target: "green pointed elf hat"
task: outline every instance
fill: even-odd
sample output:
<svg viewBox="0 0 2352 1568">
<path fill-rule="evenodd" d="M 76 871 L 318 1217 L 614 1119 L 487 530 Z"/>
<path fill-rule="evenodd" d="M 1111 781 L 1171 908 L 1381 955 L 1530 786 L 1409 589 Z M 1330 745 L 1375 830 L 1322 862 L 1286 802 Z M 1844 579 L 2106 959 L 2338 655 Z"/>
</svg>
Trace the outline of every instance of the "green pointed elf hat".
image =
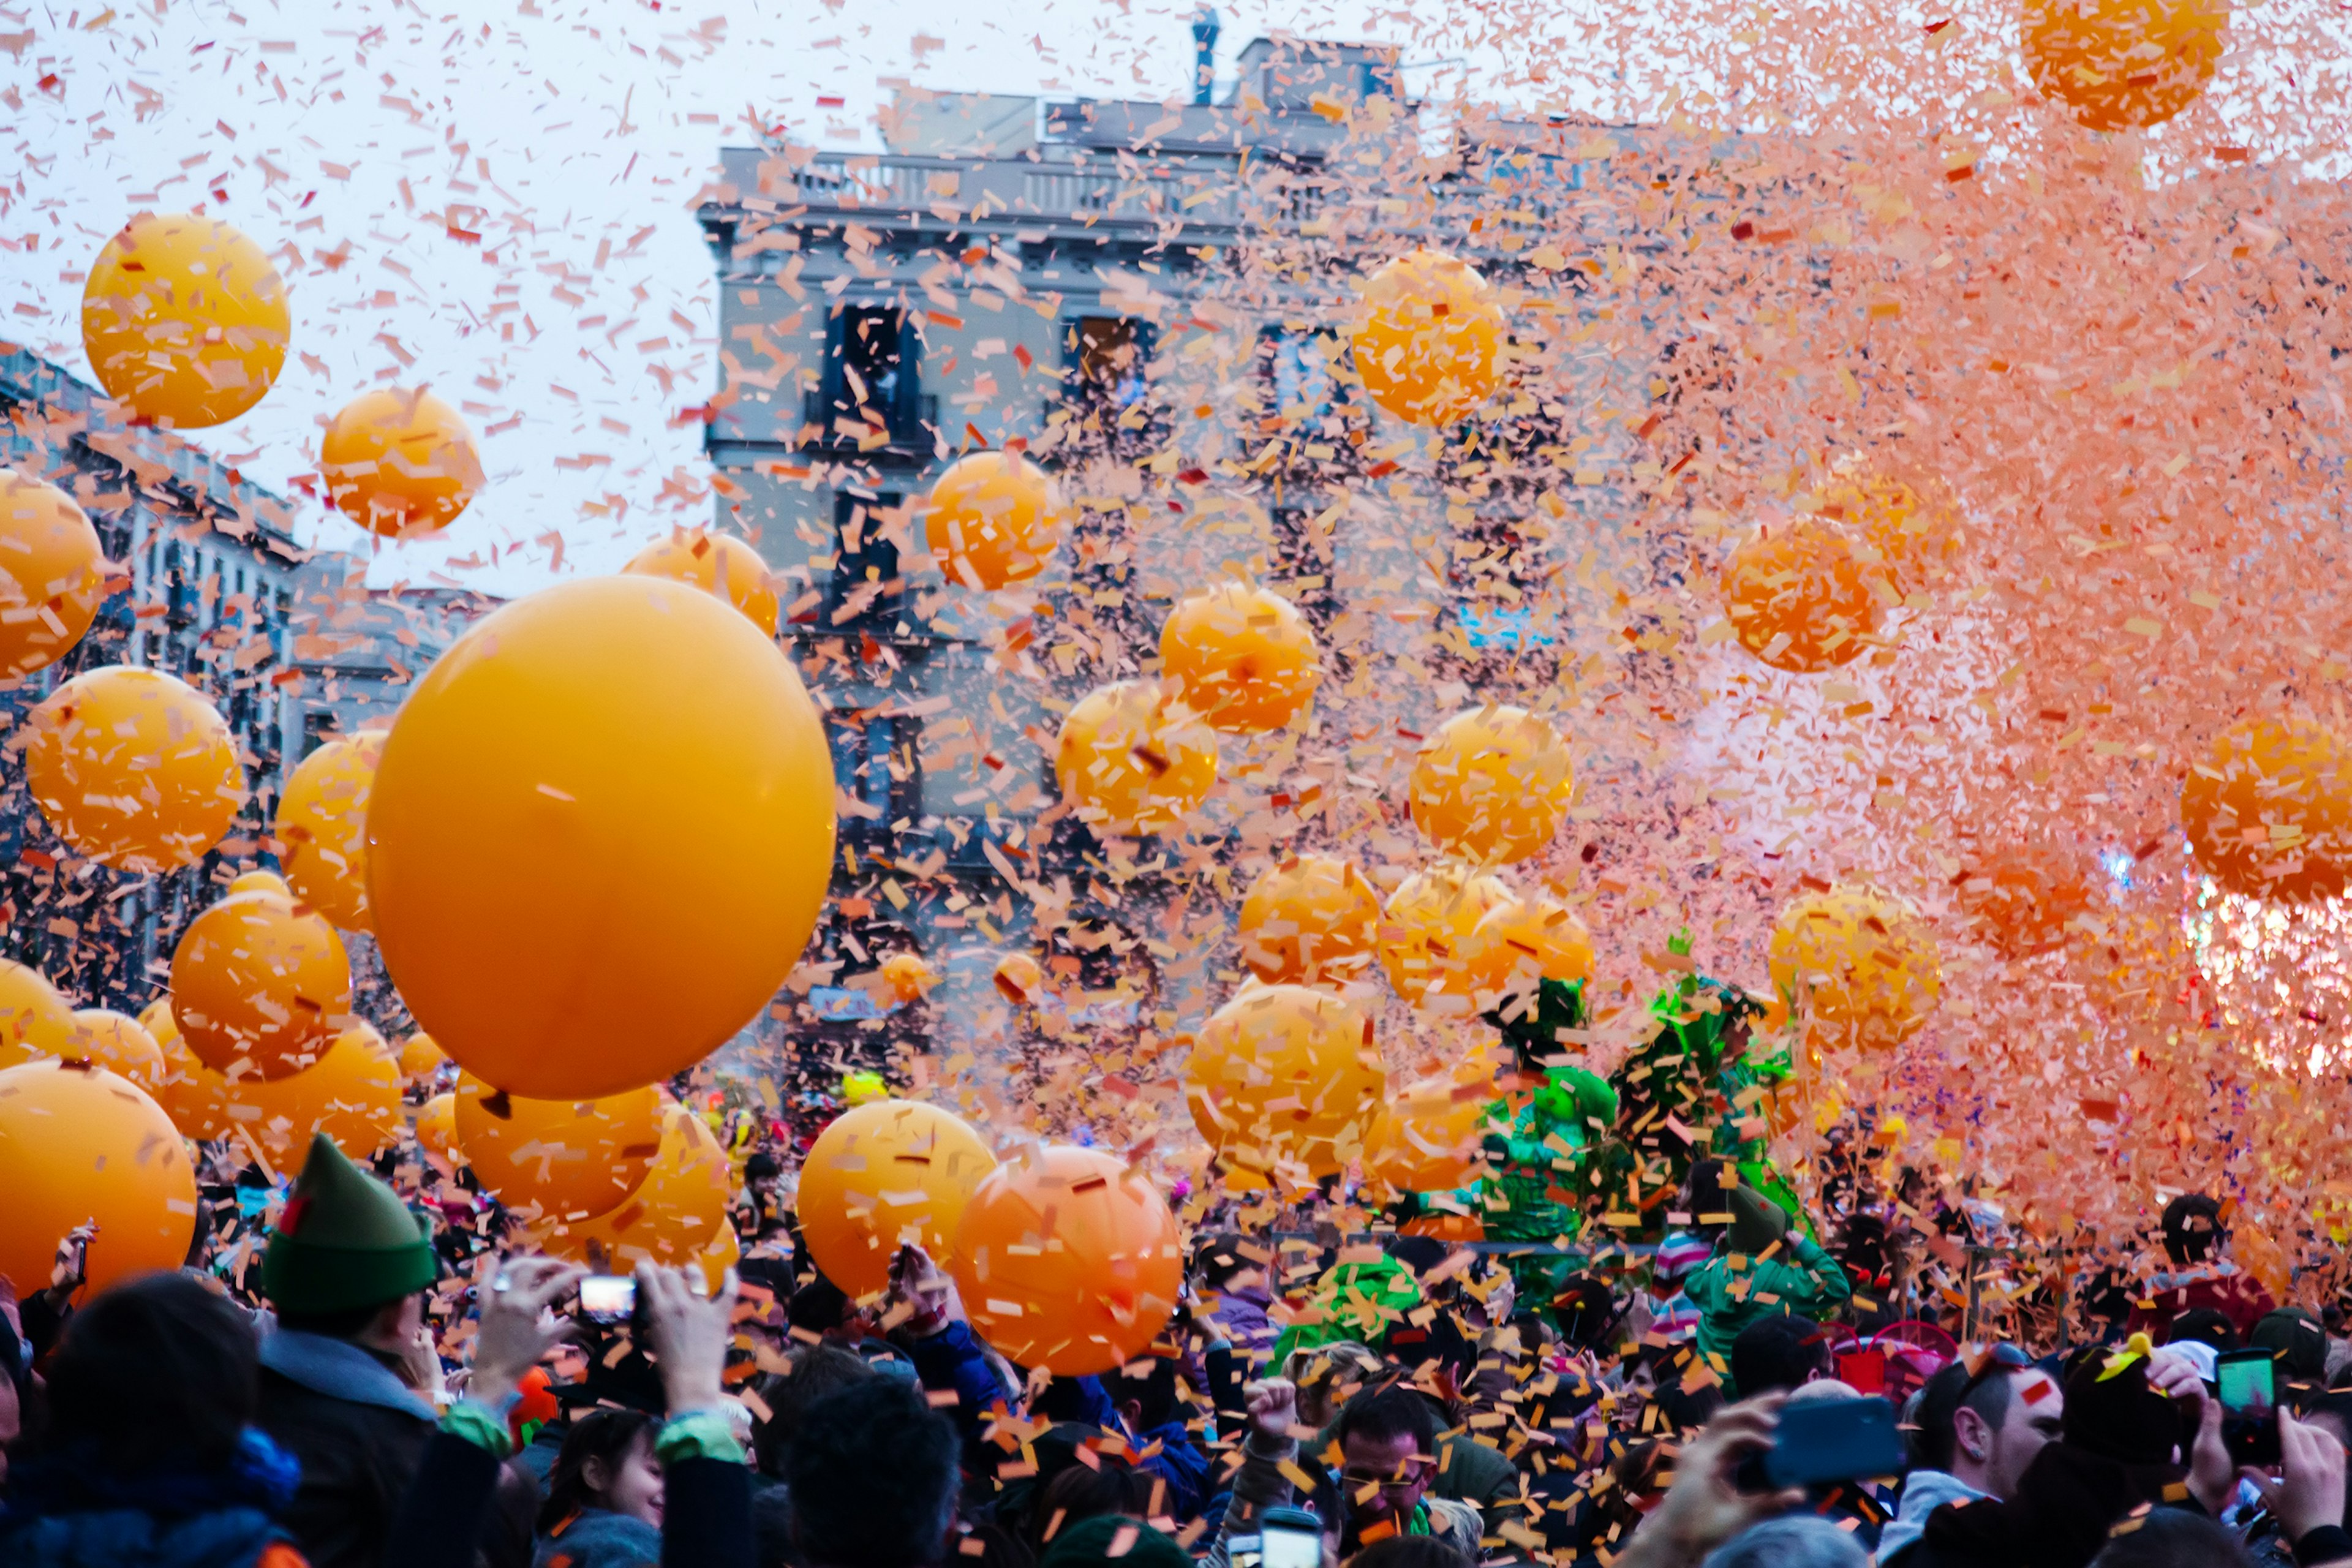
<svg viewBox="0 0 2352 1568">
<path fill-rule="evenodd" d="M 431 1286 L 437 1271 L 427 1224 L 410 1210 L 389 1186 L 357 1168 L 323 1132 L 316 1135 L 263 1258 L 261 1290 L 279 1313 L 318 1314 L 390 1303 Z"/>
</svg>

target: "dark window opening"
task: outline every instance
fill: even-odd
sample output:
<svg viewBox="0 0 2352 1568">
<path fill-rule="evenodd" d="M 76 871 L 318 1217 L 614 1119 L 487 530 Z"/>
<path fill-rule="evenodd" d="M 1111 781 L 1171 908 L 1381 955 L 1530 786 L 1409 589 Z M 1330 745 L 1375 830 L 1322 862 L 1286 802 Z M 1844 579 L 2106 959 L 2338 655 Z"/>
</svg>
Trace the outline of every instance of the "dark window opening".
<svg viewBox="0 0 2352 1568">
<path fill-rule="evenodd" d="M 891 837 L 896 822 L 912 823 L 921 817 L 920 720 L 909 716 L 876 714 L 832 724 L 831 738 L 836 789 L 856 805 L 841 809 L 840 830 L 847 837 L 862 839 Z"/>
<path fill-rule="evenodd" d="M 1272 468 L 1291 473 L 1328 472 L 1355 466 L 1357 450 L 1369 437 L 1372 424 L 1356 383 L 1345 368 L 1345 348 L 1331 331 L 1296 325 L 1263 328 L 1256 348 L 1258 430 L 1277 446 Z"/>
<path fill-rule="evenodd" d="M 826 356 L 822 376 L 803 412 L 810 445 L 929 455 L 936 441 L 929 426 L 936 424 L 936 399 L 919 392 L 920 342 L 909 313 L 895 308 L 851 305 L 840 308 L 830 320 Z"/>
<path fill-rule="evenodd" d="M 863 492 L 845 489 L 836 494 L 835 514 L 835 563 L 827 585 L 822 629 L 852 627 L 886 632 L 895 629 L 903 608 L 904 588 L 898 539 L 904 527 L 901 495 L 894 492 Z"/>
<path fill-rule="evenodd" d="M 1065 323 L 1065 405 L 1048 422 L 1063 425 L 1063 438 L 1108 450 L 1116 455 L 1130 455 L 1156 448 L 1163 435 L 1156 419 L 1150 390 L 1150 368 L 1156 345 L 1156 328 L 1152 322 L 1130 317 L 1088 316 Z"/>
</svg>

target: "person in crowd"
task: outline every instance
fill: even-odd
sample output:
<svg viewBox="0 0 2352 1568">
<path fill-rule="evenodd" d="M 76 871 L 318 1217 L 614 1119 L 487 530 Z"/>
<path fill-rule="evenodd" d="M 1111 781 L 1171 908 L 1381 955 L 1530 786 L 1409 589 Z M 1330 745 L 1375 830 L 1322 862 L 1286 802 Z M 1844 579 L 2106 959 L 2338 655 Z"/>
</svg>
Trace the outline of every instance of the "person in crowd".
<svg viewBox="0 0 2352 1568">
<path fill-rule="evenodd" d="M 653 1449 L 658 1423 L 647 1412 L 600 1408 L 578 1419 L 567 1435 L 549 1479 L 547 1495 L 538 1512 L 537 1568 L 630 1568 L 660 1561 L 665 1480 Z"/>
<path fill-rule="evenodd" d="M 785 1371 L 763 1375 L 754 1384 L 754 1395 L 766 1413 L 755 1426 L 753 1446 L 761 1475 L 781 1481 L 793 1441 L 799 1431 L 808 1405 L 827 1394 L 877 1374 L 866 1359 L 832 1342 L 797 1345 L 785 1360 Z"/>
<path fill-rule="evenodd" d="M 1808 1237 L 1792 1227 L 1787 1210 L 1748 1187 L 1734 1186 L 1726 1195 L 1732 1218 L 1713 1255 L 1686 1281 L 1684 1289 L 1699 1312 L 1696 1345 L 1709 1365 L 1727 1377 L 1735 1396 L 1742 1389 L 1730 1360 L 1732 1347 L 1743 1330 L 1760 1319 L 1785 1314 L 1820 1321 L 1847 1305 L 1852 1290 L 1843 1268 Z"/>
<path fill-rule="evenodd" d="M 2063 1395 L 2058 1382 L 2013 1346 L 2000 1343 L 1984 1352 L 1974 1365 L 1959 1360 L 1937 1372 L 1915 1397 L 1910 1418 L 1915 1461 L 1905 1480 L 1897 1514 L 1880 1532 L 1877 1555 L 1881 1568 L 1895 1568 L 1918 1541 L 1928 1517 L 1941 1506 L 2013 1496 L 2026 1468 L 2042 1447 L 2061 1436 Z"/>
<path fill-rule="evenodd" d="M 2140 1331 L 2160 1340 L 2184 1315 L 2201 1308 L 2215 1309 L 2226 1319 L 2241 1342 L 2275 1305 L 2268 1291 L 2237 1268 L 2229 1257 L 2229 1237 L 2219 1202 L 2203 1194 L 2184 1194 L 2171 1200 L 2161 1213 L 2161 1242 L 2170 1266 L 2149 1280 L 2140 1304 L 2136 1304 L 2126 1324 L 2126 1331 Z"/>
<path fill-rule="evenodd" d="M 1127 1517 L 1104 1516 L 1083 1521 L 1058 1535 L 1040 1561 L 1038 1568 L 1192 1568 L 1192 1559 L 1178 1542 L 1145 1522 Z"/>
<path fill-rule="evenodd" d="M 803 1413 L 801 1431 L 788 1456 L 785 1478 L 792 1500 L 795 1546 L 806 1568 L 935 1568 L 950 1550 L 959 1493 L 959 1442 L 954 1426 L 915 1389 L 896 1379 L 875 1377 L 851 1384 L 812 1403 Z"/>
<path fill-rule="evenodd" d="M 1748 1395 L 1776 1392 L 1790 1392 L 1830 1374 L 1832 1332 L 1811 1319 L 1778 1312 L 1751 1321 L 1732 1342 L 1727 1360 L 1731 1384 Z"/>
</svg>

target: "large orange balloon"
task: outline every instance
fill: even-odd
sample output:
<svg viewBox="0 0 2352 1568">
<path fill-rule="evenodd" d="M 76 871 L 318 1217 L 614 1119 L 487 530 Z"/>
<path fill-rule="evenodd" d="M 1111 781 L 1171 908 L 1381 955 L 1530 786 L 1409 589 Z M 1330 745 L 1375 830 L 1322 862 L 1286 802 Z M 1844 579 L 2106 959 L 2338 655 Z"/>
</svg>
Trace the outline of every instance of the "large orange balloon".
<svg viewBox="0 0 2352 1568">
<path fill-rule="evenodd" d="M 345 405 L 327 426 L 321 444 L 321 473 L 331 499 L 354 522 L 374 533 L 393 539 L 419 538 L 437 532 L 462 513 L 485 481 L 473 435 L 458 412 L 425 390 L 384 388 L 367 392 Z"/>
<path fill-rule="evenodd" d="M 1407 877 L 1390 898 L 1380 930 L 1379 956 L 1397 994 L 1409 1003 L 1419 1003 L 1433 986 L 1444 982 L 1449 993 L 1459 994 L 1476 928 L 1490 910 L 1513 899 L 1509 887 L 1493 874 L 1474 875 L 1459 866 L 1443 865 Z"/>
<path fill-rule="evenodd" d="M 664 1106 L 659 1091 L 650 1086 L 589 1101 L 552 1101 L 497 1095 L 478 1079 L 465 1073 L 457 1080 L 456 1118 L 457 1143 L 485 1187 L 508 1206 L 535 1216 L 584 1219 L 619 1206 L 646 1178 L 661 1146 Z"/>
<path fill-rule="evenodd" d="M 88 360 L 107 393 L 145 420 L 183 429 L 216 426 L 236 418 L 261 401 L 282 368 L 291 326 L 283 281 L 259 246 L 230 225 L 188 214 L 141 214 L 110 239 L 90 268 L 82 300 L 82 335 Z"/>
<path fill-rule="evenodd" d="M 1312 854 L 1286 859 L 1256 878 L 1244 895 L 1236 925 L 1243 962 L 1259 979 L 1269 983 L 1328 984 L 1352 976 L 1368 966 L 1378 937 L 1381 912 L 1377 893 L 1350 862 L 1333 856 Z"/>
<path fill-rule="evenodd" d="M 246 799 L 245 776 L 228 730 L 211 702 L 178 679 L 149 668 L 117 666 L 85 672 L 59 687 L 30 714 L 25 768 L 31 792 L 50 826 L 80 854 L 119 869 L 152 874 L 194 864 L 222 838 Z"/>
<path fill-rule="evenodd" d="M 1513 705 L 1491 705 L 1461 713 L 1447 721 L 1419 748 L 1410 786 L 1410 809 L 1414 821 L 1429 842 L 1442 852 L 1488 862 L 1516 863 L 1540 852 L 1552 840 L 1574 799 L 1573 768 L 1568 746 L 1549 721 Z"/>
<path fill-rule="evenodd" d="M 1580 919 L 1563 904 L 1547 894 L 1533 897 L 1510 900 L 1486 911 L 1462 948 L 1460 972 L 1444 979 L 1442 990 L 1466 1016 L 1501 1008 L 1508 1015 L 1515 1001 L 1535 997 L 1541 980 L 1573 981 L 1591 977 L 1595 961 L 1591 935 Z"/>
<path fill-rule="evenodd" d="M 274 834 L 282 845 L 281 858 L 287 881 L 302 900 L 344 931 L 371 931 L 365 883 L 365 826 L 370 791 L 384 737 L 380 731 L 364 731 L 351 737 L 328 741 L 304 758 L 286 782 L 276 814 Z"/>
<path fill-rule="evenodd" d="M 1203 725 L 1171 711 L 1156 682 L 1139 680 L 1112 683 L 1087 694 L 1066 716 L 1057 740 L 1056 773 L 1064 797 L 1076 807 L 1078 817 L 1102 833 L 1119 835 L 1173 832 L 1204 801 L 1217 776 L 1219 756 L 1215 736 Z"/>
<path fill-rule="evenodd" d="M 333 927 L 316 914 L 302 913 L 285 893 L 260 887 L 226 897 L 195 916 L 182 934 L 172 963 L 173 1015 L 191 1051 L 234 1082 L 254 1075 L 267 1079 L 289 1077 L 315 1064 L 352 1022 L 352 984 L 349 960 Z"/>
<path fill-rule="evenodd" d="M 72 1008 L 44 976 L 31 967 L 0 958 L 0 1068 L 76 1055 L 79 1031 Z"/>
<path fill-rule="evenodd" d="M 1966 857 L 1955 888 L 1956 902 L 1978 935 L 2006 958 L 2019 959 L 2063 945 L 2068 925 L 2090 908 L 2091 891 L 2081 873 L 2053 849 L 2039 846 L 2002 845 Z"/>
<path fill-rule="evenodd" d="M 1762 662 L 1790 672 L 1813 672 L 1848 663 L 1865 649 L 1864 639 L 1875 628 L 1879 606 L 1853 540 L 1832 523 L 1800 515 L 1760 527 L 1734 551 L 1722 573 L 1721 592 L 1731 627 L 1740 644 Z"/>
<path fill-rule="evenodd" d="M 1172 1315 L 1183 1273 L 1176 1223 L 1163 1197 L 1146 1179 L 1107 1152 L 1068 1146 L 1046 1146 L 1020 1153 L 991 1173 L 972 1194 L 957 1232 L 949 1265 L 974 1331 L 1017 1365 L 1068 1377 L 1102 1373 L 1129 1362 L 1148 1349 Z"/>
<path fill-rule="evenodd" d="M 58 1245 L 73 1228 L 93 1221 L 100 1227 L 88 1250 L 88 1289 L 94 1293 L 130 1275 L 180 1268 L 193 1237 L 198 1194 L 184 1143 L 156 1102 L 130 1080 L 90 1063 L 36 1062 L 0 1071 L 0 1271 L 22 1296 L 48 1287 Z"/>
<path fill-rule="evenodd" d="M 1367 1140 L 1363 1163 L 1367 1173 L 1399 1192 L 1433 1192 L 1460 1188 L 1476 1176 L 1489 1109 L 1498 1095 L 1491 1082 L 1458 1081 L 1448 1076 L 1406 1086 L 1382 1109 Z"/>
<path fill-rule="evenodd" d="M 732 604 L 772 638 L 777 634 L 782 609 L 766 563 L 754 548 L 741 539 L 698 529 L 678 529 L 638 552 L 623 570 L 628 573 L 668 578 L 699 587 Z"/>
<path fill-rule="evenodd" d="M 2341 896 L 2352 883 L 2352 747 L 2334 730 L 2305 719 L 2291 718 L 2246 720 L 2221 732 L 2206 760 L 2192 768 L 2181 792 L 2181 817 L 2199 865 L 2226 890 L 2254 898 L 2300 902 Z"/>
<path fill-rule="evenodd" d="M 700 589 L 659 578 L 627 574 L 565 583 L 509 604 L 475 626 L 424 676 L 397 719 L 379 763 L 369 811 L 369 895 L 383 959 L 412 1013 L 454 1060 L 508 1092 L 556 1100 L 595 1098 L 666 1079 L 727 1041 L 767 1005 L 796 962 L 823 905 L 834 854 L 834 777 L 825 731 L 789 658 L 742 616 Z"/>
<path fill-rule="evenodd" d="M 106 563 L 97 533 L 80 507 L 60 489 L 9 468 L 0 468 L 0 679 L 20 677 L 50 665 L 81 641 L 106 594 Z"/>
<path fill-rule="evenodd" d="M 1888 1050 L 1921 1028 L 1936 1008 L 1941 980 L 1940 956 L 1934 935 L 1913 910 L 1899 899 L 1866 887 L 1842 886 L 1791 900 L 1778 916 L 1769 949 L 1773 982 L 1807 1020 L 1809 1037 L 1822 1042 Z"/>
<path fill-rule="evenodd" d="M 184 1136 L 201 1142 L 229 1136 L 236 1124 L 229 1113 L 236 1095 L 226 1079 L 202 1062 L 185 1045 L 171 1012 L 169 999 L 163 997 L 142 1011 L 139 1020 L 157 1044 L 164 1065 L 155 1098 Z"/>
<path fill-rule="evenodd" d="M 282 1171 L 298 1161 L 316 1132 L 324 1131 L 343 1153 L 356 1161 L 365 1161 L 396 1141 L 403 1122 L 400 1077 L 387 1044 L 374 1029 L 362 1023 L 335 1036 L 316 1064 L 287 1078 L 231 1082 L 228 1115 Z"/>
<path fill-rule="evenodd" d="M 2173 118 L 2204 91 L 2221 58 L 2230 7 L 2226 0 L 2027 0 L 2022 17 L 2022 49 L 2030 74 L 2042 91 L 2065 104 L 2074 119 L 2089 129 L 2110 132 L 2154 125 Z"/>
<path fill-rule="evenodd" d="M 1337 994 L 1297 985 L 1264 985 L 1250 981 L 1208 1020 L 1194 1042 L 1185 1074 L 1187 1103 L 1202 1137 L 1234 1165 L 1263 1173 L 1286 1163 L 1317 1177 L 1336 1173 L 1360 1152 L 1368 1131 L 1380 1113 L 1385 1077 L 1370 1019 Z"/>
<path fill-rule="evenodd" d="M 1306 619 L 1289 600 L 1259 586 L 1229 582 L 1186 595 L 1171 613 L 1160 634 L 1161 681 L 1170 699 L 1205 717 L 1213 729 L 1233 733 L 1262 733 L 1284 727 L 1307 709 L 1321 677 L 1316 638 Z"/>
<path fill-rule="evenodd" d="M 717 1229 L 724 1224 L 732 1183 L 727 1157 L 709 1128 L 688 1110 L 672 1105 L 665 1112 L 660 1150 L 642 1184 L 614 1209 L 593 1217 L 542 1225 L 539 1233 L 550 1252 L 611 1272 L 627 1272 L 643 1259 L 678 1268 L 713 1245 Z"/>
<path fill-rule="evenodd" d="M 901 1242 L 914 1241 L 938 1260 L 950 1256 L 959 1224 L 973 1188 L 997 1164 L 994 1156 L 967 1123 L 932 1104 L 887 1098 L 858 1106 L 827 1123 L 803 1163 L 796 1208 L 810 1256 L 825 1276 L 853 1296 L 880 1291 L 888 1283 L 890 1265 Z"/>
<path fill-rule="evenodd" d="M 92 1008 L 76 1012 L 77 1038 L 71 1054 L 125 1077 L 152 1097 L 159 1094 L 166 1070 L 163 1054 L 152 1036 L 138 1021 L 114 1011 Z"/>
<path fill-rule="evenodd" d="M 1471 414 L 1494 393 L 1501 374 L 1497 356 L 1507 321 L 1496 292 L 1475 269 L 1450 255 L 1418 249 L 1381 268 L 1365 281 L 1351 332 L 1353 363 L 1373 402 L 1410 425 L 1449 425 Z"/>
<path fill-rule="evenodd" d="M 1071 515 L 1052 476 L 1020 452 L 982 451 L 959 458 L 936 481 L 923 508 L 927 540 L 949 581 L 961 586 L 991 592 L 1037 576 L 1050 561 Z"/>
</svg>

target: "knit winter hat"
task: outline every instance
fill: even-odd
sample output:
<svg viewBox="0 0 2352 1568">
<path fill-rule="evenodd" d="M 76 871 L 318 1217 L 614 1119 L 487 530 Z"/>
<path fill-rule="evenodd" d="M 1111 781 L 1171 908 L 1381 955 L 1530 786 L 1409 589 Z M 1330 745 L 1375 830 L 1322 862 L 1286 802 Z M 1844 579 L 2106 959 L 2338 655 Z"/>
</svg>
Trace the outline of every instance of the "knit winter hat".
<svg viewBox="0 0 2352 1568">
<path fill-rule="evenodd" d="M 278 1312 L 309 1315 L 386 1304 L 431 1286 L 438 1271 L 426 1222 L 412 1213 L 390 1187 L 353 1165 L 325 1133 L 315 1134 L 305 1163 L 278 1220 L 263 1259 L 261 1290 Z"/>
<path fill-rule="evenodd" d="M 1730 1228 L 1731 1251 L 1750 1255 L 1759 1254 L 1785 1237 L 1790 1225 L 1789 1213 L 1754 1189 L 1740 1185 L 1730 1190 L 1727 1196 L 1733 1218 Z"/>
<path fill-rule="evenodd" d="M 2327 1355 L 2327 1336 L 2320 1321 L 2302 1307 L 2283 1307 L 2269 1312 L 2256 1324 L 2249 1339 L 2250 1346 L 2271 1351 L 2284 1376 L 2314 1382 L 2325 1377 Z"/>
</svg>

